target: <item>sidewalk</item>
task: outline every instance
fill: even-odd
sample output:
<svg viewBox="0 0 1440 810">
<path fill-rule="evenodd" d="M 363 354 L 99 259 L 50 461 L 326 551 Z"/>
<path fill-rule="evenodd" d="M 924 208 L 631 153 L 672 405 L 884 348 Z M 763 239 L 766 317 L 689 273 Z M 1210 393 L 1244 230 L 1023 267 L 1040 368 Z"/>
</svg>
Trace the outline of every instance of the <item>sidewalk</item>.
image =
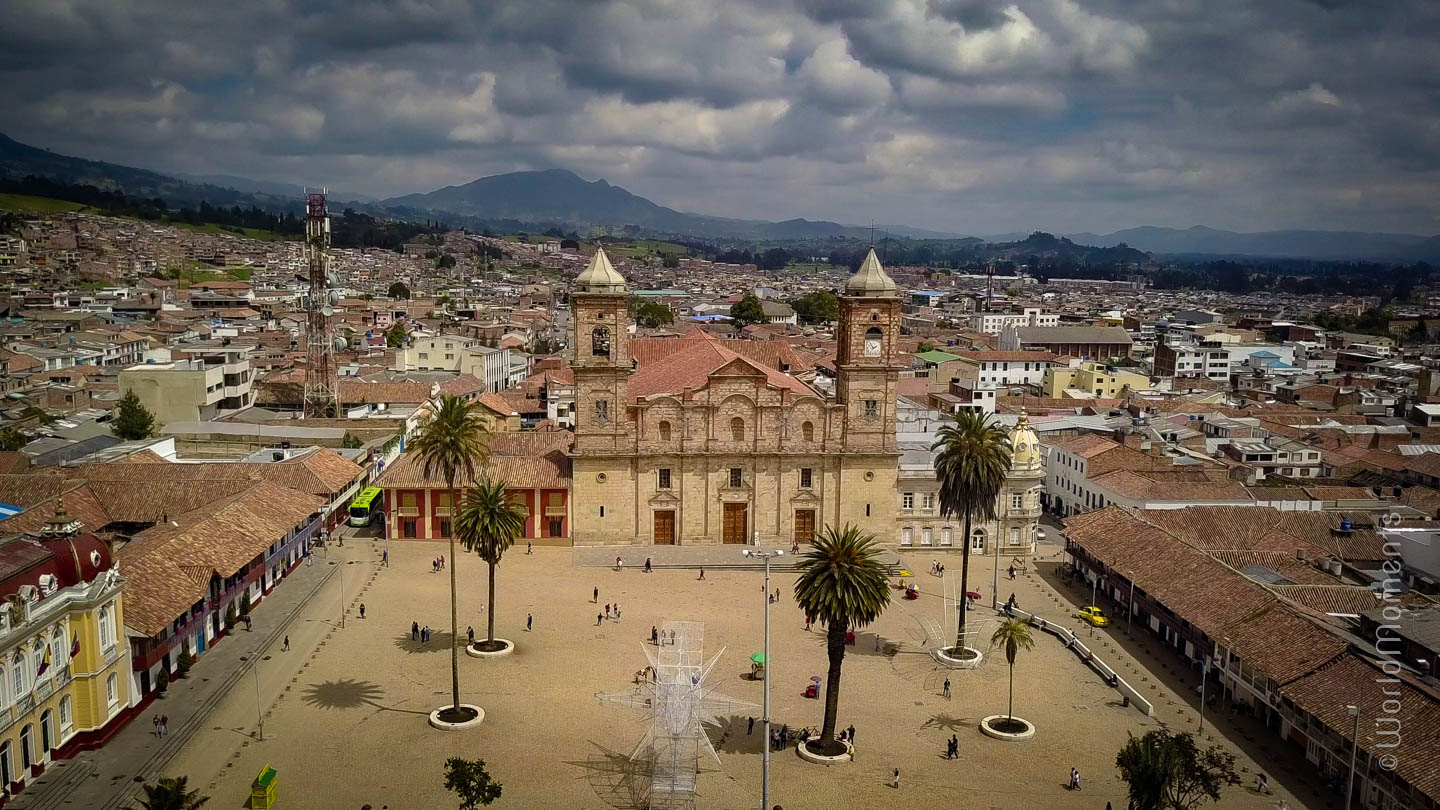
<svg viewBox="0 0 1440 810">
<path fill-rule="evenodd" d="M 52 763 L 41 777 L 31 783 L 7 805 L 15 810 L 53 810 L 60 807 L 123 808 L 141 791 L 141 785 L 163 774 L 168 763 L 197 731 L 204 726 L 211 711 L 241 678 L 249 675 L 257 654 L 281 642 L 295 616 L 334 576 L 346 559 L 331 547 L 329 557 L 314 556 L 314 565 L 301 564 L 256 606 L 252 615 L 254 631 L 235 630 L 199 657 L 188 677 L 171 682 L 166 699 L 156 700 L 139 713 L 102 748 Z M 154 734 L 153 717 L 169 716 L 169 735 L 161 739 Z"/>
</svg>

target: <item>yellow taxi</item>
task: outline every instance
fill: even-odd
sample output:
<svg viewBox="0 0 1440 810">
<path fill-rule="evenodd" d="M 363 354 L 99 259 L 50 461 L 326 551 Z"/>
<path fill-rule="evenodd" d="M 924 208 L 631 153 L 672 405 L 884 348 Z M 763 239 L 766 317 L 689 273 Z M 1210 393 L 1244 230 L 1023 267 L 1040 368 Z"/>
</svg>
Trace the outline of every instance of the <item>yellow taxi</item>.
<svg viewBox="0 0 1440 810">
<path fill-rule="evenodd" d="M 1108 625 L 1108 619 L 1100 608 L 1093 606 L 1087 606 L 1079 609 L 1079 616 L 1082 620 L 1087 622 L 1094 626 L 1100 627 Z"/>
</svg>

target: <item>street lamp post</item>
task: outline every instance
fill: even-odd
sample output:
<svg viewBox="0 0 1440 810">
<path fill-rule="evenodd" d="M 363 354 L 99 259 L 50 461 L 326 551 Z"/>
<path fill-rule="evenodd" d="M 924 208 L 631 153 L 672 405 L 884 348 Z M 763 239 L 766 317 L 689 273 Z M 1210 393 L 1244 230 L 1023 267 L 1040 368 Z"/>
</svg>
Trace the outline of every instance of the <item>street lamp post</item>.
<svg viewBox="0 0 1440 810">
<path fill-rule="evenodd" d="M 1354 783 L 1358 748 L 1358 731 L 1360 711 L 1358 706 L 1352 704 L 1345 707 L 1347 712 L 1353 716 L 1352 743 L 1352 748 L 1345 804 L 1346 810 L 1350 810 L 1352 804 L 1353 788 Z"/>
<path fill-rule="evenodd" d="M 343 560 L 338 571 L 339 577 L 339 587 L 341 614 L 341 628 L 345 629 L 345 605 L 343 575 Z"/>
<path fill-rule="evenodd" d="M 1132 628 L 1133 622 L 1133 615 L 1135 611 L 1134 604 L 1134 571 L 1126 571 L 1127 578 L 1130 580 L 1129 595 L 1127 607 L 1127 635 Z"/>
<path fill-rule="evenodd" d="M 263 703 L 262 703 L 260 682 L 258 670 L 259 666 L 259 659 L 257 658 L 251 667 L 255 677 L 257 701 L 258 740 L 264 741 L 263 718 Z"/>
<path fill-rule="evenodd" d="M 764 673 L 762 719 L 763 732 L 762 765 L 762 799 L 761 810 L 769 810 L 770 718 L 770 685 L 772 671 L 770 653 L 770 596 L 769 587 L 770 562 L 772 558 L 783 556 L 783 550 L 763 551 L 756 549 L 746 549 L 742 551 L 745 556 L 762 559 L 765 565 L 764 594 L 765 598 L 763 659 Z"/>
</svg>

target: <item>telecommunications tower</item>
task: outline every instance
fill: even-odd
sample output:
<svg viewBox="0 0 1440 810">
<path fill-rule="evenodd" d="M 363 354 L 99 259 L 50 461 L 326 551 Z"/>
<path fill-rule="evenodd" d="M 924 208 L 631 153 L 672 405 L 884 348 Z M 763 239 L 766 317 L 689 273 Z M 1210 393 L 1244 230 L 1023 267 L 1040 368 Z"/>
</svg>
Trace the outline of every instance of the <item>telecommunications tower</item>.
<svg viewBox="0 0 1440 810">
<path fill-rule="evenodd" d="M 304 304 L 307 314 L 307 361 L 303 397 L 303 416 L 307 418 L 339 418 L 338 377 L 335 358 L 336 340 L 331 323 L 334 305 L 338 302 L 338 292 L 331 289 L 327 263 L 331 232 L 326 203 L 326 194 L 323 190 L 317 193 L 307 191 L 306 250 L 309 268 L 307 293 Z"/>
</svg>

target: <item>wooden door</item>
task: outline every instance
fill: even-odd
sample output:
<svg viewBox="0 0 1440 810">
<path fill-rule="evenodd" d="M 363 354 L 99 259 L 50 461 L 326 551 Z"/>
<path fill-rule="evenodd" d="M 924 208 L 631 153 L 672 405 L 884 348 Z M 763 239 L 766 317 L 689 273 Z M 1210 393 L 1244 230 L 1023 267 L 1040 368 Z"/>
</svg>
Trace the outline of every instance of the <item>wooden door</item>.
<svg viewBox="0 0 1440 810">
<path fill-rule="evenodd" d="M 673 545 L 675 541 L 675 510 L 656 510 L 653 516 L 654 545 Z"/>
<path fill-rule="evenodd" d="M 794 542 L 801 544 L 808 544 L 812 542 L 815 531 L 815 509 L 800 509 L 795 511 L 794 532 Z"/>
<path fill-rule="evenodd" d="M 723 542 L 729 544 L 748 544 L 747 503 L 725 503 L 723 517 Z"/>
</svg>

